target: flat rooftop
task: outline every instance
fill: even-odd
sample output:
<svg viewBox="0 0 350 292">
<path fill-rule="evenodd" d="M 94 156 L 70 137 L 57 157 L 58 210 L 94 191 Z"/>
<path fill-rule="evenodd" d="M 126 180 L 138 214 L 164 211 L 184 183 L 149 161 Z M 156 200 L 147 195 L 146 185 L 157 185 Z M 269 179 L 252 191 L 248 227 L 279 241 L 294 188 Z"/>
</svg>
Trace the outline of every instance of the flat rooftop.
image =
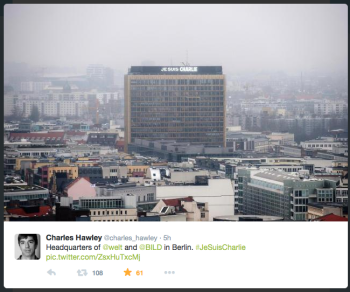
<svg viewBox="0 0 350 292">
<path fill-rule="evenodd" d="M 265 172 L 260 172 L 254 175 L 256 177 L 272 180 L 280 182 L 284 182 L 284 180 L 300 180 L 299 176 L 297 176 L 291 175 L 285 172 L 273 171 L 263 171 Z"/>
</svg>

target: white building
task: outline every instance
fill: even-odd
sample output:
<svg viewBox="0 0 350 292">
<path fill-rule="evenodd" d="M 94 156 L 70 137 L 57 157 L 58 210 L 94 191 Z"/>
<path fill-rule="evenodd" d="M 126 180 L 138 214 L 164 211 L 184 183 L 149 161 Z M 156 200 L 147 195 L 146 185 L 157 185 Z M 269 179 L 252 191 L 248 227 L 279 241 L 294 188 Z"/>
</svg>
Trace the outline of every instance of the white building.
<svg viewBox="0 0 350 292">
<path fill-rule="evenodd" d="M 4 95 L 4 116 L 11 116 L 13 113 L 14 108 L 16 103 L 15 104 L 16 100 L 17 96 L 16 96 L 13 94 L 12 94 L 9 93 Z"/>
<path fill-rule="evenodd" d="M 338 147 L 342 145 L 343 143 L 330 140 L 331 139 L 324 139 L 320 140 L 311 140 L 299 143 L 302 148 L 311 149 L 317 149 L 321 150 L 332 151 L 334 147 Z"/>
<path fill-rule="evenodd" d="M 346 102 L 342 101 L 321 101 L 323 102 L 318 102 L 314 104 L 314 113 L 318 115 L 341 114 L 346 114 L 348 111 L 348 105 Z"/>
<path fill-rule="evenodd" d="M 21 82 L 20 89 L 21 92 L 38 92 L 42 91 L 48 87 L 51 86 L 51 82 L 36 82 L 31 81 L 27 82 Z"/>
<path fill-rule="evenodd" d="M 34 105 L 37 106 L 40 114 L 45 116 L 54 117 L 61 117 L 70 116 L 81 117 L 88 114 L 89 106 L 89 101 L 91 96 L 101 100 L 102 103 L 107 102 L 119 94 L 117 93 L 108 93 L 92 91 L 90 92 L 73 92 L 69 93 L 55 92 L 47 93 L 49 92 L 39 93 L 20 93 L 14 102 L 8 94 L 6 109 L 7 115 L 10 115 L 14 106 L 18 106 L 19 110 L 24 112 L 25 117 L 29 116 Z"/>
<path fill-rule="evenodd" d="M 122 177 L 126 178 L 127 176 L 127 166 L 113 165 L 102 165 L 102 168 L 103 178 L 122 178 Z"/>
<path fill-rule="evenodd" d="M 208 179 L 208 185 L 189 185 L 185 186 L 181 185 L 176 185 L 156 186 L 157 199 L 163 199 L 182 198 L 191 196 L 195 201 L 199 202 L 208 203 L 209 215 L 209 221 L 213 221 L 213 217 L 220 216 L 230 215 L 234 215 L 234 192 L 232 184 L 230 179 Z"/>
</svg>

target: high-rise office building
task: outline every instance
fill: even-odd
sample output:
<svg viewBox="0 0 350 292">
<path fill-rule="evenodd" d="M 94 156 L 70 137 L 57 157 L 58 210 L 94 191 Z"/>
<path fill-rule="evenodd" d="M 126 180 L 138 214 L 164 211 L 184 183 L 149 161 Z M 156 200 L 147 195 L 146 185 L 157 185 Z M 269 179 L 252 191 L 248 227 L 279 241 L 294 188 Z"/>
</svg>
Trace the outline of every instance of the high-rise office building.
<svg viewBox="0 0 350 292">
<path fill-rule="evenodd" d="M 168 67 L 154 66 L 132 66 L 125 78 L 125 151 L 128 151 L 128 145 L 134 142 L 135 138 L 150 140 L 175 140 L 179 142 L 189 142 L 193 144 L 203 144 L 209 146 L 225 146 L 225 77 L 222 72 L 222 66 L 202 66 L 198 67 L 188 66 L 172 66 Z"/>
</svg>

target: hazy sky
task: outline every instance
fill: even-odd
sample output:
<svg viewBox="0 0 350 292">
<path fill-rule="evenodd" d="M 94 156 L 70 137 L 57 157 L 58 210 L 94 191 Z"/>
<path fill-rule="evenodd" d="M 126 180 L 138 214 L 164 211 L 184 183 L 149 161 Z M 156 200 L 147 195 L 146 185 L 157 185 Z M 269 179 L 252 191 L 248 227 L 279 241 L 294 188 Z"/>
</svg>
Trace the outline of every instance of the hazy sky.
<svg viewBox="0 0 350 292">
<path fill-rule="evenodd" d="M 4 35 L 5 47 L 5 62 L 25 62 L 30 65 L 43 66 L 72 66 L 83 69 L 89 64 L 99 63 L 123 71 L 132 65 L 141 65 L 143 61 L 151 60 L 157 65 L 179 65 L 186 60 L 186 51 L 188 51 L 188 60 L 191 65 L 222 65 L 225 70 L 230 72 L 272 70 L 282 70 L 288 72 L 297 72 L 311 70 L 347 70 L 348 56 L 348 31 L 347 24 L 348 10 L 346 4 L 336 5 L 237 5 L 223 4 L 219 5 L 205 4 L 200 5 L 120 4 L 110 5 L 90 4 L 80 5 L 6 4 L 5 9 Z"/>
</svg>

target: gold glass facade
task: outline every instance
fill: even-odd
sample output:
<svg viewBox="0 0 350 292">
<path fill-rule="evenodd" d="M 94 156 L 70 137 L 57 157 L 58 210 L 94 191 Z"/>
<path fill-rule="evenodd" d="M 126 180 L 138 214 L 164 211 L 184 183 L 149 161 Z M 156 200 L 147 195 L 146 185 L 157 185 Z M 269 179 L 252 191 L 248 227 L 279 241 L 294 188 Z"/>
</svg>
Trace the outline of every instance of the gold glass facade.
<svg viewBox="0 0 350 292">
<path fill-rule="evenodd" d="M 205 75 L 188 74 L 178 75 L 165 74 L 151 75 L 130 75 L 125 75 L 125 142 L 127 152 L 127 144 L 132 143 L 135 138 L 151 140 L 175 140 L 178 142 L 189 142 L 193 144 L 199 144 L 221 146 L 225 147 L 225 78 L 223 74 Z"/>
</svg>

